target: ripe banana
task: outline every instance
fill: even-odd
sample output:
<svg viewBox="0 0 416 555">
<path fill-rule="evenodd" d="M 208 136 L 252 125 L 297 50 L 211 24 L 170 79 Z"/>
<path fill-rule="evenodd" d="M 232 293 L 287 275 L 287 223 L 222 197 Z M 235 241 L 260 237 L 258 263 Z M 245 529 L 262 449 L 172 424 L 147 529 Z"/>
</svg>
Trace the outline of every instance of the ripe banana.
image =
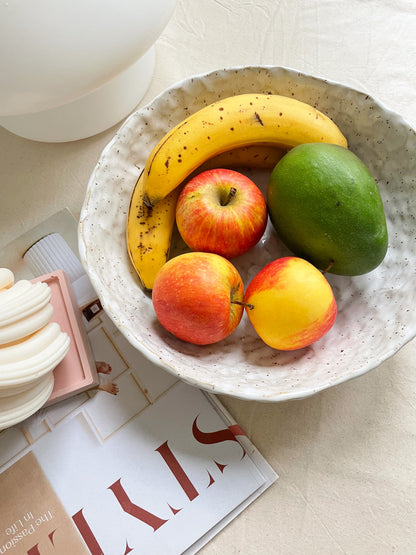
<svg viewBox="0 0 416 555">
<path fill-rule="evenodd" d="M 159 270 L 168 259 L 172 233 L 175 222 L 176 202 L 182 187 L 175 188 L 154 207 L 150 208 L 143 203 L 144 181 L 143 171 L 137 182 L 131 198 L 127 219 L 126 232 L 127 247 L 130 259 L 138 275 L 143 288 L 148 291 L 152 290 L 155 277 Z"/>
<path fill-rule="evenodd" d="M 148 206 L 154 206 L 181 183 L 192 172 L 208 159 L 228 150 L 259 143 L 272 145 L 288 149 L 302 143 L 313 142 L 328 142 L 347 147 L 347 142 L 340 130 L 332 120 L 311 106 L 290 97 L 254 93 L 227 97 L 199 110 L 185 119 L 168 132 L 155 147 L 148 158 L 144 170 L 144 203 Z"/>
</svg>

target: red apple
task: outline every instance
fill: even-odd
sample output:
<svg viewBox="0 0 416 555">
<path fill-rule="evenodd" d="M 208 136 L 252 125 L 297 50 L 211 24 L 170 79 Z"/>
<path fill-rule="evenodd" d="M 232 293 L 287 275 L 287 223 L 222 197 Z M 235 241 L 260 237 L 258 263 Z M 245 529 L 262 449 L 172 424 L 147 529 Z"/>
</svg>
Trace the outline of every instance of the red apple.
<svg viewBox="0 0 416 555">
<path fill-rule="evenodd" d="M 244 300 L 247 305 L 246 310 L 253 327 L 266 344 L 276 349 L 285 350 L 294 350 L 307 346 L 321 338 L 333 326 L 337 312 L 337 305 L 330 284 L 322 273 L 314 266 L 305 260 L 297 257 L 283 257 L 272 262 L 267 265 L 255 275 L 247 288 Z"/>
<path fill-rule="evenodd" d="M 259 241 L 265 230 L 267 222 L 267 205 L 262 193 L 255 183 L 241 173 L 227 169 L 212 169 L 201 173 L 190 180 L 182 190 L 177 202 L 176 215 L 176 221 L 179 232 L 187 245 L 194 251 L 213 252 L 230 259 L 245 253 Z"/>
<path fill-rule="evenodd" d="M 158 319 L 163 327 L 180 339 L 190 343 L 201 345 L 211 344 L 220 341 L 232 333 L 241 320 L 243 309 L 242 303 L 244 294 L 243 282 L 236 268 L 226 259 L 213 253 L 191 252 L 174 257 L 164 264 L 157 274 L 152 292 L 152 302 Z"/>
</svg>

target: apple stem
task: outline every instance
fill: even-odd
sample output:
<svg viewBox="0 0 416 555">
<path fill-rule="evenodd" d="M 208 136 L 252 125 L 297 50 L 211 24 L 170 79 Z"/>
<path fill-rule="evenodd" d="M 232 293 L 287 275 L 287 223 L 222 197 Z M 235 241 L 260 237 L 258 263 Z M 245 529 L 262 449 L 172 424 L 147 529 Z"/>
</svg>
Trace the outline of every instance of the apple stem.
<svg viewBox="0 0 416 555">
<path fill-rule="evenodd" d="M 237 191 L 236 187 L 232 186 L 224 202 L 221 203 L 222 206 L 224 206 L 228 205 L 232 198 L 236 195 Z"/>
<path fill-rule="evenodd" d="M 324 274 L 328 272 L 332 267 L 334 264 L 334 260 L 331 260 L 327 267 L 322 271 L 322 274 Z"/>
<path fill-rule="evenodd" d="M 249 308 L 250 310 L 254 309 L 254 305 L 240 301 L 233 300 L 232 302 L 231 300 L 231 304 L 235 304 L 240 305 L 244 307 Z"/>
</svg>

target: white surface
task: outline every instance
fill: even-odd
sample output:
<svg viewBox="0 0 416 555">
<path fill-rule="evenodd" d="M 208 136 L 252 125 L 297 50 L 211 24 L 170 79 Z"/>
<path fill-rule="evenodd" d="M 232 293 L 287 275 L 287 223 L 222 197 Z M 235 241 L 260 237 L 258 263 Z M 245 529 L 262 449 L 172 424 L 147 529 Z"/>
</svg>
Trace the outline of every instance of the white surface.
<svg viewBox="0 0 416 555">
<path fill-rule="evenodd" d="M 252 66 L 211 72 L 202 76 L 193 76 L 168 89 L 147 106 L 130 117 L 104 151 L 90 179 L 80 220 L 80 256 L 105 309 L 132 344 L 152 360 L 189 383 L 216 393 L 225 393 L 242 398 L 272 402 L 305 397 L 371 370 L 416 336 L 416 319 L 412 307 L 416 305 L 416 290 L 413 278 L 416 273 L 416 225 L 414 218 L 416 192 L 413 180 L 416 170 L 416 135 L 400 117 L 377 104 L 368 94 L 283 68 Z M 338 308 L 335 324 L 325 336 L 307 348 L 284 353 L 270 348 L 260 339 L 245 314 L 236 330 L 220 343 L 203 347 L 182 342 L 158 325 L 151 300 L 142 290 L 126 249 L 126 216 L 134 187 L 152 149 L 173 126 L 181 122 L 185 116 L 223 97 L 267 91 L 285 95 L 312 105 L 334 120 L 348 140 L 349 148 L 367 164 L 378 183 L 385 209 L 389 233 L 389 248 L 383 263 L 369 274 L 352 277 L 336 276 L 328 273 L 327 278 L 333 289 Z M 265 233 L 257 245 L 245 254 L 232 260 L 242 278 L 245 289 L 258 271 L 277 258 L 292 254 L 279 240 L 270 220 Z M 266 193 L 269 171 L 248 171 L 248 176 Z M 173 242 L 172 254 L 178 253 Z"/>
<path fill-rule="evenodd" d="M 391 359 L 364 376 L 301 401 L 267 404 L 220 397 L 228 409 L 280 476 L 279 481 L 203 549 L 204 555 L 245 553 L 249 555 L 386 554 L 414 555 L 416 542 L 416 489 L 414 475 L 416 455 L 416 381 L 414 375 L 416 342 L 412 341 Z M 255 5 L 237 0 L 196 2 L 180 0 L 170 22 L 156 44 L 156 68 L 153 81 L 142 105 L 173 83 L 190 75 L 230 65 L 261 64 L 285 65 L 368 91 L 416 126 L 414 84 L 416 80 L 416 14 L 412 0 L 382 0 L 378 2 L 314 0 L 258 0 Z M 1 182 L 0 223 L 1 241 L 3 245 L 65 206 L 79 215 L 89 177 L 101 152 L 114 133 L 113 129 L 91 139 L 65 144 L 32 143 L 0 129 Z"/>
</svg>

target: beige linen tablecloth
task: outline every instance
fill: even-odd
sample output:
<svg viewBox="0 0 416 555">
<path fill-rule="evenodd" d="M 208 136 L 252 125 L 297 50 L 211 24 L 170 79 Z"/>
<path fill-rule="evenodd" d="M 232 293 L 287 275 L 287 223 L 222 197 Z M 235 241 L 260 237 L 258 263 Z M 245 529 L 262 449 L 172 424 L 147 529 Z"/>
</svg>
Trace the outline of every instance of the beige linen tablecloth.
<svg viewBox="0 0 416 555">
<path fill-rule="evenodd" d="M 415 340 L 378 368 L 362 377 L 304 400 L 277 404 L 265 404 L 222 397 L 222 401 L 280 476 L 278 481 L 202 550 L 204 554 L 355 554 L 416 554 L 416 385 L 415 372 L 416 344 Z M 173 17 L 156 45 L 156 70 L 152 84 L 141 104 L 145 104 L 171 84 L 190 75 L 233 65 L 261 64 L 282 65 L 344 83 L 370 93 L 416 126 L 416 3 L 412 0 L 258 0 L 254 3 L 243 0 L 179 0 Z M 67 205 L 75 216 L 79 215 L 89 176 L 102 150 L 115 132 L 116 127 L 97 136 L 67 144 L 44 144 L 22 139 L 0 128 L 0 247 Z"/>
</svg>

